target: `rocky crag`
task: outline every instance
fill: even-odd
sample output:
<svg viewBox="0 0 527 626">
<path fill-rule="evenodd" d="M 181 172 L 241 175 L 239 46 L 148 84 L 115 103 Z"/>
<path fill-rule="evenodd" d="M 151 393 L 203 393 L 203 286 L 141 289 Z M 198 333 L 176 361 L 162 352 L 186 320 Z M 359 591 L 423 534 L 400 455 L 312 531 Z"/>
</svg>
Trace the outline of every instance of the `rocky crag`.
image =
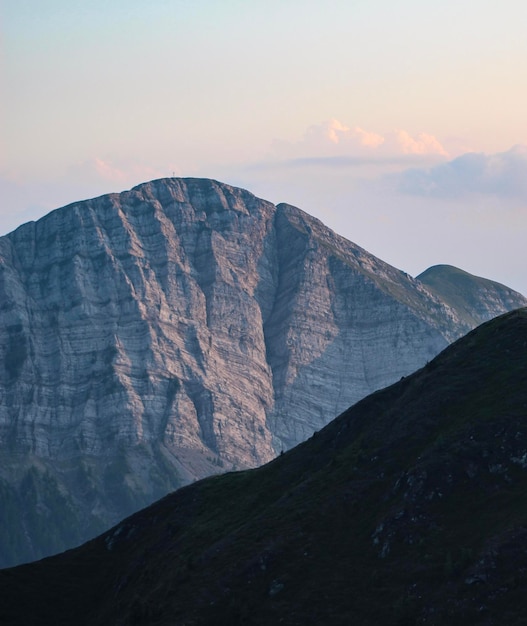
<svg viewBox="0 0 527 626">
<path fill-rule="evenodd" d="M 287 204 L 273 205 L 247 192 L 208 179 L 166 179 L 146 183 L 129 191 L 69 205 L 0 239 L 0 503 L 8 521 L 0 534 L 0 564 L 35 558 L 77 543 L 182 484 L 214 472 L 259 465 L 305 439 L 358 399 L 416 370 L 455 339 L 492 315 L 527 304 L 522 295 L 514 293 L 488 307 L 474 307 L 470 320 L 464 308 L 441 293 L 441 289 L 406 275 L 331 231 L 314 218 Z M 473 290 L 486 299 L 485 280 Z"/>
<path fill-rule="evenodd" d="M 79 548 L 43 561 L 0 572 L 0 623 L 12 626 L 68 625 L 105 626 L 239 625 L 334 626 L 357 624 L 364 626 L 503 626 L 524 626 L 527 603 L 527 531 L 525 524 L 527 477 L 527 308 L 493 319 L 453 344 L 416 373 L 358 402 L 311 438 L 262 467 L 208 478 L 171 494 Z"/>
</svg>

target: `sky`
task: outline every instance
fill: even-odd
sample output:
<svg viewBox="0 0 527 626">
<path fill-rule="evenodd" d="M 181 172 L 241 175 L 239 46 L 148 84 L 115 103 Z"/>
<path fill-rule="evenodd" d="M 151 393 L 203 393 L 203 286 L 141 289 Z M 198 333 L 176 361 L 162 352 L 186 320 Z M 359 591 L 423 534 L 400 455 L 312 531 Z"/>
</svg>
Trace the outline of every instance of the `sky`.
<svg viewBox="0 0 527 626">
<path fill-rule="evenodd" d="M 446 263 L 505 284 L 527 295 L 525 231 L 527 224 L 527 3 L 519 0 L 398 0 L 250 0 L 0 0 L 0 235 L 67 203 L 127 189 L 151 179 L 169 176 L 208 177 L 242 187 L 267 200 L 294 204 L 372 253 L 414 276 L 433 264 Z"/>
</svg>

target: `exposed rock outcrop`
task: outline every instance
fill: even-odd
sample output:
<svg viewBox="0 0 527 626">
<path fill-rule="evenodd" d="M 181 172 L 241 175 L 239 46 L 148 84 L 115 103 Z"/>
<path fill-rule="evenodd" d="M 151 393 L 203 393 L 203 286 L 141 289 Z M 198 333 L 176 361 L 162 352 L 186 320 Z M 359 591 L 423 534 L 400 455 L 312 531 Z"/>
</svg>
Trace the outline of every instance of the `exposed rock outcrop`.
<svg viewBox="0 0 527 626">
<path fill-rule="evenodd" d="M 527 309 L 520 309 L 488 322 L 454 343 L 419 371 L 355 404 L 307 441 L 261 468 L 212 477 L 181 489 L 127 519 L 81 547 L 44 561 L 0 572 L 0 622 L 12 626 L 63 624 L 81 626 L 155 626 L 190 625 L 305 626 L 486 625 L 525 626 L 527 573 L 527 530 L 525 526 L 525 495 L 527 488 L 527 385 Z"/>
<path fill-rule="evenodd" d="M 86 530 L 111 523 L 181 484 L 220 470 L 256 466 L 306 438 L 358 399 L 412 372 L 475 324 L 419 281 L 390 266 L 325 227 L 320 221 L 287 204 L 275 206 L 246 191 L 206 179 L 165 179 L 147 183 L 120 194 L 113 194 L 67 206 L 0 239 L 0 446 L 4 460 L 0 473 L 11 508 L 22 516 L 21 535 L 31 535 L 30 522 L 23 531 L 26 506 L 20 499 L 21 485 L 30 473 L 37 494 L 46 480 L 64 500 L 59 507 L 37 499 L 43 516 L 52 524 L 58 510 L 68 510 L 73 523 Z M 517 293 L 505 303 L 496 302 L 489 316 L 527 303 Z"/>
</svg>

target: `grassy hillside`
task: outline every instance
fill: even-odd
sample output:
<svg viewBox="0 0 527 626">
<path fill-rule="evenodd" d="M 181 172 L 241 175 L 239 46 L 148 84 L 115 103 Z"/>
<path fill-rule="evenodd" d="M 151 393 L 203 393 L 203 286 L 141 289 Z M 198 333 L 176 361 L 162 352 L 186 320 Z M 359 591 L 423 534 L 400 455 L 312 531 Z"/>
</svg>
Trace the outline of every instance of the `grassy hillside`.
<svg viewBox="0 0 527 626">
<path fill-rule="evenodd" d="M 0 572 L 0 624 L 147 624 L 151 625 L 272 624 L 525 624 L 527 563 L 527 312 L 524 308 L 491 321 L 449 347 L 423 369 L 358 403 L 306 442 L 262 468 L 211 478 L 179 490 L 80 548 L 40 562 Z"/>
<path fill-rule="evenodd" d="M 500 314 L 504 305 L 510 310 L 520 307 L 527 306 L 527 299 L 519 293 L 504 285 L 469 273 L 451 265 L 437 265 L 427 269 L 417 277 L 429 290 L 447 304 L 470 326 L 476 326 Z"/>
</svg>

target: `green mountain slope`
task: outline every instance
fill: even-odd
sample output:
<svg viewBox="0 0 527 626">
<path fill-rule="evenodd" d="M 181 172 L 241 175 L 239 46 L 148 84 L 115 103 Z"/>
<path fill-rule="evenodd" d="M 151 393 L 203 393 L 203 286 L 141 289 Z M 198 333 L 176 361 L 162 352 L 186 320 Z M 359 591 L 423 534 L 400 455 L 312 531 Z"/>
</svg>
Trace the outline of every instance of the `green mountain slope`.
<svg viewBox="0 0 527 626">
<path fill-rule="evenodd" d="M 491 280 L 474 275 L 450 265 L 437 265 L 427 269 L 417 277 L 430 291 L 454 309 L 459 316 L 469 325 L 478 325 L 502 313 L 504 305 L 511 309 L 521 306 L 527 306 L 527 299 L 517 292 L 506 286 Z"/>
<path fill-rule="evenodd" d="M 393 267 L 327 228 L 319 220 L 288 204 L 275 205 L 246 191 L 214 180 L 169 178 L 145 183 L 123 193 L 106 195 L 65 206 L 0 238 L 0 510 L 5 512 L 0 534 L 0 568 L 28 562 L 77 546 L 178 488 L 218 472 L 257 467 L 308 438 L 353 403 L 415 371 L 480 322 L 526 304 L 525 298 L 504 288 L 503 298 L 484 281 L 470 287 L 471 306 L 484 312 L 476 314 L 436 296 L 427 285 Z"/>
<path fill-rule="evenodd" d="M 303 444 L 258 469 L 210 478 L 179 490 L 78 549 L 32 564 L 0 572 L 0 624 L 193 624 L 378 624 L 525 624 L 527 572 L 527 309 L 521 309 L 490 321 L 453 344 L 417 373 L 360 401 Z"/>
</svg>

